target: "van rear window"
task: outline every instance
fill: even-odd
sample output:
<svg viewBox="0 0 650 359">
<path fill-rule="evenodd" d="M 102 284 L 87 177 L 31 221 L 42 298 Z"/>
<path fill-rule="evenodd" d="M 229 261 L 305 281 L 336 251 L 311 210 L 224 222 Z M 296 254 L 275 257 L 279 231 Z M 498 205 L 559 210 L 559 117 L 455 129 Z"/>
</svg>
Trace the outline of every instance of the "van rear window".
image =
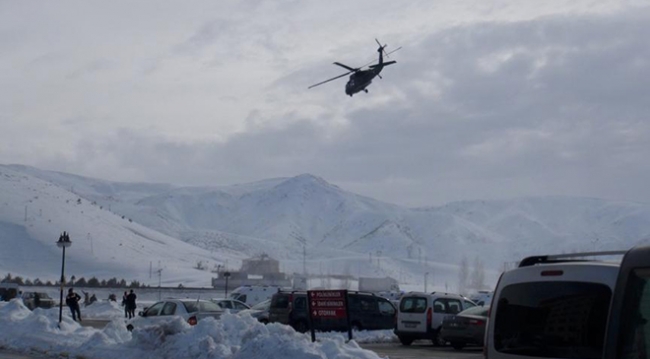
<svg viewBox="0 0 650 359">
<path fill-rule="evenodd" d="M 427 308 L 427 298 L 423 297 L 403 297 L 400 303 L 400 312 L 407 313 L 423 313 Z"/>
<path fill-rule="evenodd" d="M 514 284 L 503 288 L 496 306 L 496 314 L 493 341 L 495 349 L 500 352 L 514 355 L 539 357 L 596 359 L 602 356 L 608 311 L 612 294 L 610 288 L 603 284 L 579 282 L 561 282 L 557 281 Z"/>
<path fill-rule="evenodd" d="M 289 295 L 281 294 L 277 294 L 272 297 L 271 308 L 280 309 L 285 309 L 289 307 Z"/>
</svg>

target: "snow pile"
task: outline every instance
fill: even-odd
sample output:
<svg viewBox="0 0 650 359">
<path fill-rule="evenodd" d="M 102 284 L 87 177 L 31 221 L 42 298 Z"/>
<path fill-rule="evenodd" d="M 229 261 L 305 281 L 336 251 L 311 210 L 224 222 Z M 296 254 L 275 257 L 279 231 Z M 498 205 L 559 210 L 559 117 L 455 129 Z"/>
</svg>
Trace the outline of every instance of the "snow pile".
<svg viewBox="0 0 650 359">
<path fill-rule="evenodd" d="M 316 343 L 311 342 L 308 335 L 298 333 L 289 327 L 279 324 L 264 325 L 250 316 L 239 316 L 226 313 L 218 321 L 208 317 L 193 327 L 178 317 L 172 317 L 167 321 L 137 328 L 132 332 L 127 331 L 122 318 L 115 318 L 102 330 L 83 327 L 65 315 L 59 329 L 58 320 L 58 309 L 29 311 L 19 299 L 0 306 L 0 322 L 13 330 L 0 330 L 0 347 L 23 352 L 36 352 L 56 356 L 112 359 L 181 358 L 220 359 L 303 359 L 350 358 L 375 359 L 379 358 L 374 352 L 361 349 L 355 341 L 346 343 L 343 335 L 322 335 Z M 111 306 L 112 310 L 121 311 L 119 307 Z"/>
</svg>

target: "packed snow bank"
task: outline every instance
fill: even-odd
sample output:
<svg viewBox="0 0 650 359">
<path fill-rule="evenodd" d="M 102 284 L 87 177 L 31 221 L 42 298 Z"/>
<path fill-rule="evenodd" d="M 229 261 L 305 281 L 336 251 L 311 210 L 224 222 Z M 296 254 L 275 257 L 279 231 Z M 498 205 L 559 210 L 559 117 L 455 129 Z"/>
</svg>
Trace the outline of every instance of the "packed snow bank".
<svg viewBox="0 0 650 359">
<path fill-rule="evenodd" d="M 376 353 L 360 348 L 354 340 L 346 344 L 343 334 L 321 334 L 317 343 L 312 343 L 308 335 L 298 333 L 289 327 L 278 324 L 265 325 L 250 316 L 240 316 L 227 313 L 218 320 L 208 318 L 201 321 L 195 326 L 190 326 L 180 318 L 174 317 L 167 321 L 154 325 L 137 328 L 131 333 L 126 330 L 123 318 L 115 318 L 102 330 L 83 327 L 65 315 L 59 329 L 58 320 L 58 309 L 29 311 L 19 299 L 0 306 L 0 323 L 11 330 L 0 330 L 0 347 L 23 352 L 38 352 L 49 355 L 58 356 L 110 359 L 186 358 L 199 359 L 343 359 L 351 358 L 378 359 Z M 104 309 L 117 315 L 123 313 L 119 306 Z M 102 310 L 102 305 L 95 309 Z"/>
</svg>

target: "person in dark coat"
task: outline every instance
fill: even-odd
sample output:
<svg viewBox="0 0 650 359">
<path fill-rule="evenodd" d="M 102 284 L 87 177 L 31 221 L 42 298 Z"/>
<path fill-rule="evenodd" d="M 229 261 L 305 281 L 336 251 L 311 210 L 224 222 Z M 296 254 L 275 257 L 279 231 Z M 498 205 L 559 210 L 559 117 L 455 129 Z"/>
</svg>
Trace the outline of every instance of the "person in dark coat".
<svg viewBox="0 0 650 359">
<path fill-rule="evenodd" d="M 126 303 L 126 305 L 128 313 L 128 318 L 132 318 L 135 317 L 136 301 L 136 297 L 137 297 L 132 288 L 127 296 Z"/>
<path fill-rule="evenodd" d="M 127 301 L 128 293 L 125 291 L 123 295 L 122 301 L 121 305 L 125 308 L 124 309 L 125 318 L 128 318 L 129 311 L 129 307 L 127 305 Z"/>
<path fill-rule="evenodd" d="M 69 288 L 68 293 L 66 297 L 66 305 L 69 307 L 72 314 L 73 320 L 78 321 L 76 320 L 81 321 L 80 306 L 79 301 L 81 300 L 81 296 L 74 292 L 72 288 Z"/>
</svg>

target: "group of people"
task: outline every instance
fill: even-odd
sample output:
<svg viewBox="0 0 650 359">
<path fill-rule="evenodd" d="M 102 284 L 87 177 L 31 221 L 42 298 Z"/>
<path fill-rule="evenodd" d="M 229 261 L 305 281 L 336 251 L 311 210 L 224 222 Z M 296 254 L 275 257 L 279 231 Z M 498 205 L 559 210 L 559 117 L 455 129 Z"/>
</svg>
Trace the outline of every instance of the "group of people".
<svg viewBox="0 0 650 359">
<path fill-rule="evenodd" d="M 81 321 L 80 304 L 81 296 L 75 292 L 72 288 L 69 288 L 68 293 L 66 297 L 66 304 L 69 308 L 71 312 L 73 320 L 77 321 Z M 128 294 L 125 290 L 122 301 L 122 306 L 124 306 L 125 318 L 131 318 L 135 317 L 136 301 L 137 297 L 132 288 Z M 84 294 L 88 297 L 87 293 L 85 291 Z M 87 299 L 86 297 L 87 302 L 92 300 Z M 95 297 L 94 295 L 91 297 Z"/>
<path fill-rule="evenodd" d="M 125 318 L 130 318 L 128 319 L 135 317 L 136 301 L 136 295 L 133 290 L 132 288 L 129 293 L 125 291 L 122 299 L 122 305 L 124 308 L 125 314 Z"/>
</svg>

